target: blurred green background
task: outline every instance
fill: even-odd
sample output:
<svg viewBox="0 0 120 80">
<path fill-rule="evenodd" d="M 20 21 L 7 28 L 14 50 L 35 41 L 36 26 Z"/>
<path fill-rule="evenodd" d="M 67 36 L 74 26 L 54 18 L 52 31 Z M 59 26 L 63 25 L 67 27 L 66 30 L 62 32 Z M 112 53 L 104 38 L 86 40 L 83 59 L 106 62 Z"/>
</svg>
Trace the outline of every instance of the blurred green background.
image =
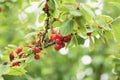
<svg viewBox="0 0 120 80">
<path fill-rule="evenodd" d="M 88 48 L 85 48 L 81 46 L 75 47 L 70 47 L 68 51 L 64 50 L 63 52 L 58 52 L 54 51 L 51 47 L 46 51 L 48 51 L 44 57 L 43 57 L 38 61 L 34 61 L 26 68 L 27 70 L 27 74 L 22 76 L 12 76 L 4 75 L 5 80 L 115 80 L 114 69 L 113 71 L 114 64 L 113 64 L 111 59 L 111 55 L 115 53 L 118 54 L 119 52 L 117 48 L 116 50 L 116 45 L 120 46 L 119 45 L 120 39 L 119 35 L 120 33 L 119 28 L 120 30 L 120 25 L 119 21 L 117 21 L 112 25 L 114 36 L 115 36 L 117 41 L 115 43 L 112 39 L 114 38 L 109 37 L 110 42 L 109 46 L 102 43 L 98 41 L 94 46 L 95 48 L 91 51 L 90 52 Z M 38 17 L 39 13 L 39 9 L 35 7 L 34 3 L 35 4 L 39 3 L 42 0 L 0 0 L 0 8 L 2 9 L 0 13 L 0 56 L 2 56 L 6 46 L 9 44 L 14 44 L 18 46 L 19 45 L 23 44 L 25 40 L 25 38 L 24 38 L 26 34 L 33 31 L 37 31 L 38 22 L 37 24 L 36 19 Z M 120 3 L 120 0 L 90 0 L 81 0 L 81 2 L 83 2 L 93 4 L 90 2 L 96 2 L 101 1 L 101 2 L 98 6 L 102 5 L 100 8 L 102 14 L 106 14 L 113 17 L 114 18 L 118 17 L 120 14 L 120 8 L 114 5 L 116 5 L 115 3 Z M 109 3 L 111 2 L 115 2 L 114 4 Z M 1 59 L 0 62 L 2 63 Z M 31 9 L 35 8 L 34 9 L 34 10 Z"/>
</svg>

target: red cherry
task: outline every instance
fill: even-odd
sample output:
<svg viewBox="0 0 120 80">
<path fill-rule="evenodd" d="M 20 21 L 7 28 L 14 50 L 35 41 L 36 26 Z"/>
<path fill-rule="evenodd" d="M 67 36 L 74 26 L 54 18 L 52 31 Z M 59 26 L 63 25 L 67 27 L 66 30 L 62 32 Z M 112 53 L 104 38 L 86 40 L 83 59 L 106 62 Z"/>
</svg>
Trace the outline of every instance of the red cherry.
<svg viewBox="0 0 120 80">
<path fill-rule="evenodd" d="M 45 5 L 45 9 L 48 9 L 49 7 L 48 2 L 46 2 Z"/>
<path fill-rule="evenodd" d="M 61 45 L 56 44 L 54 47 L 55 50 L 57 51 L 61 49 Z"/>
<path fill-rule="evenodd" d="M 14 59 L 14 53 L 12 51 L 9 55 L 10 59 Z"/>
<path fill-rule="evenodd" d="M 61 44 L 62 41 L 59 39 L 57 39 L 55 40 L 56 44 Z"/>
<path fill-rule="evenodd" d="M 34 55 L 34 59 L 36 60 L 39 60 L 40 58 L 40 56 L 38 55 Z"/>
<path fill-rule="evenodd" d="M 34 45 L 35 43 L 35 41 L 32 41 L 31 44 Z"/>
<path fill-rule="evenodd" d="M 41 45 L 39 44 L 41 44 L 40 38 L 37 42 L 37 44 Z"/>
<path fill-rule="evenodd" d="M 71 40 L 69 38 L 65 37 L 63 39 L 64 42 L 69 42 Z"/>
<path fill-rule="evenodd" d="M 52 34 L 56 34 L 56 32 L 53 28 L 52 33 Z"/>
<path fill-rule="evenodd" d="M 62 49 L 64 46 L 65 48 L 65 43 L 63 41 L 61 44 Z"/>
<path fill-rule="evenodd" d="M 22 52 L 22 47 L 19 47 L 17 48 L 18 52 Z"/>
<path fill-rule="evenodd" d="M 58 37 L 61 41 L 63 38 L 64 37 L 60 34 L 58 34 Z"/>
<path fill-rule="evenodd" d="M 25 54 L 21 57 L 23 58 L 27 58 L 27 54 Z"/>
<path fill-rule="evenodd" d="M 71 38 L 71 34 L 69 35 L 65 36 L 70 39 Z"/>
<path fill-rule="evenodd" d="M 12 65 L 13 66 L 19 66 L 21 65 L 17 62 L 13 62 Z"/>
<path fill-rule="evenodd" d="M 40 48 L 39 47 L 35 47 L 34 49 L 34 53 L 39 53 L 40 52 Z"/>
<path fill-rule="evenodd" d="M 87 36 L 91 36 L 92 33 L 91 32 L 87 32 Z"/>
<path fill-rule="evenodd" d="M 44 33 L 40 32 L 36 35 L 39 37 Z"/>
<path fill-rule="evenodd" d="M 52 34 L 51 36 L 51 40 L 55 40 L 59 38 L 60 37 L 56 34 Z"/>
<path fill-rule="evenodd" d="M 26 46 L 29 48 L 32 48 L 32 46 L 30 45 Z"/>
<path fill-rule="evenodd" d="M 17 50 L 14 51 L 18 54 L 21 52 L 22 52 L 22 47 L 18 47 Z"/>
</svg>

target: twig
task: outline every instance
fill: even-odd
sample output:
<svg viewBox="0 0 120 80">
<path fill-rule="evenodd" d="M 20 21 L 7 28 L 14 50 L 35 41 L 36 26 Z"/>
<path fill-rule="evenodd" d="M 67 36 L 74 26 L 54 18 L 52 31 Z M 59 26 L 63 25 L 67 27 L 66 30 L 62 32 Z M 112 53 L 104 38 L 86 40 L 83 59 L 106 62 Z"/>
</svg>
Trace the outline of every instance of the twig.
<svg viewBox="0 0 120 80">
<path fill-rule="evenodd" d="M 107 25 L 111 25 L 111 24 L 119 19 L 120 19 L 120 16 L 117 17 L 111 21 L 107 23 Z"/>
</svg>

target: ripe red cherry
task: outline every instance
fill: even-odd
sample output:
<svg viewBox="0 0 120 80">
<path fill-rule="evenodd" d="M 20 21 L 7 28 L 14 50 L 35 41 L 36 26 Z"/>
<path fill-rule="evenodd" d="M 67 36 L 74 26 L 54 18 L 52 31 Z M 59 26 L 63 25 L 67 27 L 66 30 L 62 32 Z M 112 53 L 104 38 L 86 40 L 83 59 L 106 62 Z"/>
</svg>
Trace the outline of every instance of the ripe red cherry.
<svg viewBox="0 0 120 80">
<path fill-rule="evenodd" d="M 48 2 L 46 2 L 45 5 L 45 9 L 48 9 L 49 7 Z"/>
<path fill-rule="evenodd" d="M 65 37 L 63 39 L 64 42 L 69 42 L 71 40 L 69 38 Z"/>
<path fill-rule="evenodd" d="M 22 47 L 18 47 L 17 50 L 14 51 L 18 54 L 21 52 L 22 52 Z"/>
<path fill-rule="evenodd" d="M 39 60 L 40 58 L 40 56 L 38 55 L 34 55 L 34 59 L 36 60 Z"/>
<path fill-rule="evenodd" d="M 35 43 L 35 41 L 32 41 L 31 44 L 34 45 Z"/>
<path fill-rule="evenodd" d="M 57 51 L 61 49 L 61 45 L 56 44 L 54 47 L 55 50 Z"/>
<path fill-rule="evenodd" d="M 87 32 L 87 36 L 91 36 L 92 33 L 91 32 Z"/>
<path fill-rule="evenodd" d="M 44 33 L 40 32 L 36 35 L 39 37 Z"/>
<path fill-rule="evenodd" d="M 12 65 L 13 66 L 19 66 L 21 65 L 17 62 L 13 62 Z"/>
<path fill-rule="evenodd" d="M 63 41 L 61 44 L 62 49 L 64 46 L 65 48 L 65 43 Z"/>
<path fill-rule="evenodd" d="M 69 35 L 65 36 L 70 39 L 71 38 L 71 34 Z"/>
<path fill-rule="evenodd" d="M 50 40 L 55 40 L 59 38 L 60 37 L 56 34 L 52 34 L 50 38 L 52 39 Z"/>
<path fill-rule="evenodd" d="M 41 39 L 37 40 L 37 44 L 39 44 L 40 46 L 41 42 L 40 40 Z"/>
<path fill-rule="evenodd" d="M 18 52 L 22 52 L 22 47 L 19 47 L 17 48 Z"/>
<path fill-rule="evenodd" d="M 56 34 L 56 32 L 53 28 L 52 33 L 52 34 Z"/>
<path fill-rule="evenodd" d="M 59 39 L 57 39 L 55 40 L 56 44 L 61 44 L 63 42 Z"/>
<path fill-rule="evenodd" d="M 60 40 L 64 39 L 62 38 L 64 37 L 60 34 L 57 35 Z"/>
<path fill-rule="evenodd" d="M 14 53 L 12 51 L 9 55 L 10 59 L 14 59 Z"/>
<path fill-rule="evenodd" d="M 34 49 L 34 53 L 39 53 L 40 52 L 40 48 L 39 47 L 35 47 Z"/>
</svg>

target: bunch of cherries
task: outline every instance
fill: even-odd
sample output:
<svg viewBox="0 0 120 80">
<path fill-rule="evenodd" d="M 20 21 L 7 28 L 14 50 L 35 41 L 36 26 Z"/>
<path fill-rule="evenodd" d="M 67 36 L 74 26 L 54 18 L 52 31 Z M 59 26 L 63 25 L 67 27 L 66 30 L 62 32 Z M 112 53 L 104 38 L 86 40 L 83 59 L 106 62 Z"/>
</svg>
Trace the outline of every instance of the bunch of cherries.
<svg viewBox="0 0 120 80">
<path fill-rule="evenodd" d="M 71 40 L 72 34 L 66 36 L 62 36 L 60 33 L 56 33 L 55 29 L 54 31 L 53 29 L 49 39 L 50 42 L 54 42 L 53 46 L 54 44 L 54 48 L 57 52 L 58 51 L 62 48 L 65 47 L 65 43 L 69 42 Z M 34 54 L 34 58 L 35 60 L 39 60 L 40 59 L 40 55 L 39 54 L 41 50 L 41 41 L 40 37 L 44 34 L 41 32 L 40 31 L 37 35 L 39 38 L 37 41 L 33 40 L 32 42 L 31 40 L 31 45 L 28 46 L 28 48 L 32 49 L 32 53 Z M 19 59 L 23 58 L 27 58 L 28 56 L 28 54 L 23 53 L 23 48 L 22 47 L 18 47 L 16 50 L 12 51 L 9 55 L 9 57 L 11 61 L 15 59 L 15 58 L 19 58 Z M 12 66 L 20 66 L 20 62 L 14 62 L 13 61 Z"/>
</svg>

